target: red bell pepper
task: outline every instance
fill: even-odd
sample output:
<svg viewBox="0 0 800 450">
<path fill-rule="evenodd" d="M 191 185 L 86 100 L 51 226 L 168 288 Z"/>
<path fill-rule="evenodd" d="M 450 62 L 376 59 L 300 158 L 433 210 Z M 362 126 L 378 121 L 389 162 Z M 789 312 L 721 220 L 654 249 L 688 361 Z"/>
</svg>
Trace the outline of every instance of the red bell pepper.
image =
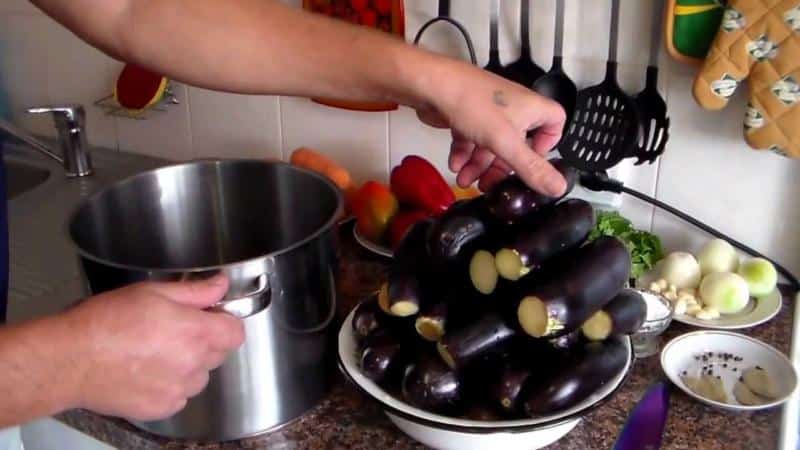
<svg viewBox="0 0 800 450">
<path fill-rule="evenodd" d="M 436 168 L 429 162 L 423 158 L 415 155 L 409 155 L 402 160 L 401 164 L 392 169 L 390 180 L 390 185 L 393 192 L 400 202 L 416 209 L 422 209 L 434 215 L 442 214 L 455 200 L 455 196 L 451 188 Z"/>
<path fill-rule="evenodd" d="M 403 210 L 394 216 L 390 224 L 388 233 L 389 241 L 391 248 L 395 250 L 403 238 L 410 227 L 419 221 L 431 217 L 429 212 L 422 210 Z"/>
</svg>

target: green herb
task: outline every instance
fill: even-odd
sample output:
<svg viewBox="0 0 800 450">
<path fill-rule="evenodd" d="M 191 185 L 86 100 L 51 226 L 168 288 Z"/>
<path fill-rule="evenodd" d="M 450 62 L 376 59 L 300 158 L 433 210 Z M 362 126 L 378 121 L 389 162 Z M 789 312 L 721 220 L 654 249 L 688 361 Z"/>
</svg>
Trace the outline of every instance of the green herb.
<svg viewBox="0 0 800 450">
<path fill-rule="evenodd" d="M 605 235 L 617 237 L 624 243 L 630 252 L 632 265 L 631 272 L 631 278 L 638 278 L 644 273 L 653 268 L 658 261 L 663 258 L 664 254 L 660 239 L 655 235 L 646 231 L 635 229 L 630 221 L 615 211 L 600 211 L 597 215 L 596 225 L 590 234 L 589 240 L 593 240 L 600 236 Z"/>
</svg>

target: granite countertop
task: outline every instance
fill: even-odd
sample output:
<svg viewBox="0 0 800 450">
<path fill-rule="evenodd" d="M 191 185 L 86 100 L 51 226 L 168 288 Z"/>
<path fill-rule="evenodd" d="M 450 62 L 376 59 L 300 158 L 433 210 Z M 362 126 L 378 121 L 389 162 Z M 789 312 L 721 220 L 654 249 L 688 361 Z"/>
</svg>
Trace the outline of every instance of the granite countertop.
<svg viewBox="0 0 800 450">
<path fill-rule="evenodd" d="M 84 410 L 73 410 L 60 414 L 57 419 L 104 442 L 121 449 L 302 449 L 421 449 L 425 447 L 406 436 L 389 421 L 378 406 L 339 376 L 331 393 L 317 406 L 304 416 L 275 431 L 257 437 L 222 443 L 209 443 L 169 440 L 141 431 L 123 420 L 105 417 Z M 726 413 L 692 400 L 680 390 L 674 389 L 671 397 L 669 414 L 662 449 L 752 450 L 777 448 L 781 408 L 756 413 Z M 610 400 L 587 415 L 576 428 L 559 441 L 547 448 L 551 450 L 611 449 L 629 413 L 650 385 L 664 377 L 657 356 L 637 360 L 625 384 Z M 377 288 L 386 268 L 386 260 L 368 253 L 352 242 L 349 225 L 342 228 L 342 262 L 338 281 L 339 319 L 343 318 L 358 301 Z M 791 339 L 793 304 L 785 291 L 781 313 L 769 322 L 743 332 L 774 346 L 784 353 L 788 353 Z M 674 322 L 663 337 L 664 341 L 693 329 Z"/>
</svg>

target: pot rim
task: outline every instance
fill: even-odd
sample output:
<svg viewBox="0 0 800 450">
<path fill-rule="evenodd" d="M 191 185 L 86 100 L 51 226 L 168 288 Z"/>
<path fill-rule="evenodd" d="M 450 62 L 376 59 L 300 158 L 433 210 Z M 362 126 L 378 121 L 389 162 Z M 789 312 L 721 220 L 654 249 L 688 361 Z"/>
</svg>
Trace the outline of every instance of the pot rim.
<svg viewBox="0 0 800 450">
<path fill-rule="evenodd" d="M 251 158 L 213 158 L 209 159 L 199 159 L 171 164 L 148 170 L 129 176 L 104 187 L 86 198 L 73 208 L 64 226 L 70 244 L 80 256 L 101 264 L 119 269 L 166 274 L 195 273 L 217 271 L 243 265 L 287 253 L 303 246 L 316 239 L 333 227 L 335 227 L 343 214 L 344 197 L 341 189 L 326 177 L 313 171 L 282 161 L 270 161 Z M 333 212 L 326 222 L 306 237 L 280 249 L 251 258 L 227 263 L 205 266 L 166 268 L 148 267 L 115 262 L 98 256 L 86 250 L 77 243 L 71 231 L 71 227 L 81 210 L 93 199 L 101 196 L 115 189 L 133 182 L 148 175 L 161 171 L 174 170 L 180 167 L 198 165 L 212 165 L 217 166 L 233 163 L 249 163 L 270 166 L 285 166 L 293 170 L 313 177 L 330 187 L 336 198 L 336 206 Z"/>
</svg>

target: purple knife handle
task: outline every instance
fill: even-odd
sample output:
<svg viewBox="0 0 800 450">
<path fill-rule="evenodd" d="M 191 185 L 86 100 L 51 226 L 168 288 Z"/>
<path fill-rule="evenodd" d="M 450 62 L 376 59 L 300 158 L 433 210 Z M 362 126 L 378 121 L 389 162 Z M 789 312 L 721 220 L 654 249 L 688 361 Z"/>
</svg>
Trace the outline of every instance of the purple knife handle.
<svg viewBox="0 0 800 450">
<path fill-rule="evenodd" d="M 662 381 L 651 387 L 644 395 L 628 418 L 613 450 L 656 450 L 660 448 L 669 408 L 669 387 L 667 383 Z"/>
</svg>

